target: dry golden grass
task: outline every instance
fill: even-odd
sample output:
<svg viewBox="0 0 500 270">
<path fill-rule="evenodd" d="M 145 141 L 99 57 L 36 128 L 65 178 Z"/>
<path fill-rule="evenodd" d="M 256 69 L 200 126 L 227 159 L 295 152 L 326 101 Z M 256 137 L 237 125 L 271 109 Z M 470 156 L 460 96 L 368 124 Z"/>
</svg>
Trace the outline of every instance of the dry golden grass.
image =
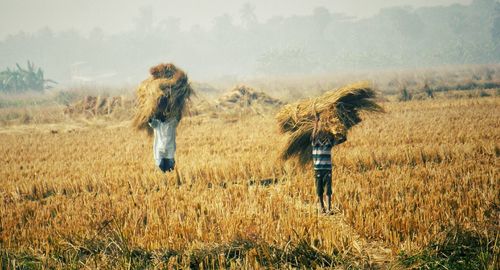
<svg viewBox="0 0 500 270">
<path fill-rule="evenodd" d="M 219 263 L 229 267 L 255 268 L 277 260 L 273 254 L 292 254 L 281 257 L 282 267 L 295 266 L 382 267 L 395 266 L 398 252 L 417 253 L 452 228 L 458 227 L 478 231 L 492 239 L 498 239 L 499 201 L 500 101 L 498 97 L 468 99 L 416 101 L 383 104 L 386 114 L 369 117 L 350 131 L 347 142 L 333 150 L 333 180 L 334 200 L 342 206 L 343 214 L 322 217 L 316 211 L 312 168 L 304 171 L 292 162 L 282 164 L 279 160 L 279 150 L 287 138 L 280 136 L 272 116 L 246 116 L 234 122 L 200 116 L 184 118 L 178 129 L 177 171 L 166 176 L 153 167 L 150 138 L 129 130 L 127 123 L 101 122 L 67 129 L 65 125 L 3 128 L 0 133 L 0 247 L 4 266 L 10 267 L 26 258 L 37 267 L 142 268 L 136 261 L 145 260 L 149 267 L 201 266 L 210 268 Z M 324 253 L 337 261 L 307 265 L 307 261 L 292 262 L 301 252 L 318 256 Z M 245 255 L 229 262 L 228 252 L 232 247 Z M 202 261 L 205 252 L 217 255 Z"/>
</svg>

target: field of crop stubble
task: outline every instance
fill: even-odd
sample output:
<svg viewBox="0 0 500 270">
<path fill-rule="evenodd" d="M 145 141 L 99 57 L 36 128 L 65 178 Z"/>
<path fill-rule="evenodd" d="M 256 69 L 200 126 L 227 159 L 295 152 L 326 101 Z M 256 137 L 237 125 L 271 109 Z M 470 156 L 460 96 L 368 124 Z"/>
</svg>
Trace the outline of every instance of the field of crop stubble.
<svg viewBox="0 0 500 270">
<path fill-rule="evenodd" d="M 476 243 L 483 252 L 464 250 L 485 268 L 498 266 L 499 211 L 500 97 L 485 97 L 381 103 L 388 113 L 368 117 L 350 132 L 347 143 L 335 148 L 333 154 L 333 181 L 334 199 L 341 207 L 344 213 L 332 216 L 317 215 L 312 169 L 301 170 L 294 162 L 280 163 L 278 153 L 286 138 L 279 135 L 272 115 L 248 115 L 235 118 L 199 116 L 183 118 L 178 130 L 177 171 L 164 176 L 153 165 L 150 139 L 131 130 L 128 122 L 96 121 L 91 124 L 60 123 L 52 125 L 8 126 L 0 128 L 0 241 L 2 269 L 23 266 L 38 268 L 47 267 L 133 268 L 156 267 L 282 267 L 397 268 L 435 266 L 455 253 L 446 249 Z"/>
</svg>

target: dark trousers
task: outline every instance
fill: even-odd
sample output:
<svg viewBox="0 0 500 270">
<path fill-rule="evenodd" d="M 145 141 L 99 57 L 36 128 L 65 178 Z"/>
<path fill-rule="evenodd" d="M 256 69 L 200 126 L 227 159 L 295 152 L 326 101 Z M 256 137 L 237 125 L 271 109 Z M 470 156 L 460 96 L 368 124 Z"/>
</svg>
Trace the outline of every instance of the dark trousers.
<svg viewBox="0 0 500 270">
<path fill-rule="evenodd" d="M 316 191 L 318 196 L 321 197 L 323 196 L 325 185 L 326 187 L 326 194 L 329 196 L 333 195 L 332 194 L 332 171 L 330 170 L 316 170 L 315 173 Z"/>
</svg>

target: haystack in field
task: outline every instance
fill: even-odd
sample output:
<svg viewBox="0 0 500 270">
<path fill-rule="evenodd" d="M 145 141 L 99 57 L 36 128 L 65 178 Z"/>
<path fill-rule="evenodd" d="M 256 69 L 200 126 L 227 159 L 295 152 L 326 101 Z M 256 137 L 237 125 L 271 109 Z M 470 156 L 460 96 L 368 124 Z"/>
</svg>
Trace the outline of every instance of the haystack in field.
<svg viewBox="0 0 500 270">
<path fill-rule="evenodd" d="M 383 108 L 378 105 L 374 100 L 376 94 L 369 83 L 363 82 L 347 85 L 336 90 L 327 92 L 321 96 L 316 98 L 303 100 L 293 104 L 286 105 L 275 115 L 282 133 L 292 133 L 282 153 L 282 158 L 285 160 L 293 157 L 297 157 L 304 164 L 312 159 L 311 138 L 314 132 L 327 134 L 337 141 L 346 138 L 347 132 L 353 126 L 361 122 L 360 111 L 375 112 L 383 112 Z"/>
<path fill-rule="evenodd" d="M 214 113 L 217 111 L 215 101 L 211 100 L 204 95 L 198 93 L 200 92 L 195 92 L 197 93 L 196 97 L 192 99 L 192 102 L 190 106 L 190 110 L 189 111 L 191 116 L 196 116 L 205 114 Z"/>
<path fill-rule="evenodd" d="M 131 101 L 121 96 L 104 97 L 102 96 L 85 96 L 83 99 L 71 105 L 69 105 L 64 109 L 64 113 L 69 115 L 80 114 L 86 114 L 91 116 L 104 115 L 108 115 L 114 112 L 118 108 L 125 108 L 129 106 Z"/>
<path fill-rule="evenodd" d="M 218 99 L 218 107 L 227 108 L 233 108 L 237 107 L 244 108 L 255 106 L 276 107 L 280 106 L 284 104 L 283 102 L 277 99 L 271 97 L 265 93 L 257 91 L 250 87 L 243 85 L 238 85 L 229 92 L 224 95 Z"/>
<path fill-rule="evenodd" d="M 185 112 L 186 104 L 193 93 L 193 91 L 188 81 L 187 75 L 180 69 L 169 63 L 170 64 L 161 64 L 151 68 L 150 71 L 151 77 L 142 82 L 136 91 L 136 106 L 135 115 L 132 123 L 135 128 L 140 129 L 146 129 L 148 121 L 154 116 L 162 116 L 168 119 L 173 118 L 180 120 Z M 160 109 L 158 105 L 161 97 L 167 97 L 167 103 L 164 109 Z"/>
</svg>

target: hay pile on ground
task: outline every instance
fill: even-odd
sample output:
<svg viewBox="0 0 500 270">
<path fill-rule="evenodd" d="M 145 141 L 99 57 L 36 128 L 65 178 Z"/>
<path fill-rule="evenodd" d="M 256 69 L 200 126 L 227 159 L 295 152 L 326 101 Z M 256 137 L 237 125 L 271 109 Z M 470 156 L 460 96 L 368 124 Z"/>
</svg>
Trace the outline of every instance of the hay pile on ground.
<svg viewBox="0 0 500 270">
<path fill-rule="evenodd" d="M 263 92 L 259 92 L 252 88 L 244 85 L 239 85 L 234 88 L 229 92 L 218 99 L 217 107 L 225 109 L 243 108 L 260 107 L 276 108 L 284 104 L 283 102 L 277 99 L 271 97 Z"/>
<path fill-rule="evenodd" d="M 180 120 L 185 112 L 186 105 L 193 91 L 188 81 L 187 75 L 180 69 L 169 63 L 170 64 L 161 64 L 151 68 L 150 71 L 151 77 L 142 82 L 136 91 L 136 108 L 133 120 L 133 126 L 138 129 L 146 129 L 148 121 L 154 116 L 162 116 L 167 119 L 176 118 Z M 167 100 L 165 108 L 159 108 L 159 102 L 162 97 L 166 97 Z"/>
<path fill-rule="evenodd" d="M 361 82 L 348 85 L 333 91 L 330 91 L 317 98 L 303 100 L 296 103 L 284 106 L 278 113 L 276 117 L 281 133 L 292 133 L 282 153 L 282 158 L 285 160 L 297 156 L 302 164 L 310 161 L 312 157 L 311 138 L 314 132 L 328 134 L 336 141 L 346 138 L 348 129 L 361 122 L 359 111 L 378 112 L 383 112 L 383 109 L 374 100 L 376 94 L 369 83 L 365 82 Z"/>
<path fill-rule="evenodd" d="M 83 99 L 75 103 L 76 104 L 68 105 L 64 110 L 64 114 L 72 115 L 79 114 L 84 114 L 88 116 L 106 115 L 110 115 L 119 108 L 127 108 L 131 105 L 131 101 L 121 96 L 106 97 L 100 96 L 85 96 Z"/>
<path fill-rule="evenodd" d="M 190 116 L 195 116 L 207 114 L 213 114 L 217 113 L 216 104 L 216 102 L 202 94 L 198 94 L 200 93 L 198 91 L 196 97 L 193 98 L 190 107 L 190 111 L 189 109 Z"/>
</svg>

